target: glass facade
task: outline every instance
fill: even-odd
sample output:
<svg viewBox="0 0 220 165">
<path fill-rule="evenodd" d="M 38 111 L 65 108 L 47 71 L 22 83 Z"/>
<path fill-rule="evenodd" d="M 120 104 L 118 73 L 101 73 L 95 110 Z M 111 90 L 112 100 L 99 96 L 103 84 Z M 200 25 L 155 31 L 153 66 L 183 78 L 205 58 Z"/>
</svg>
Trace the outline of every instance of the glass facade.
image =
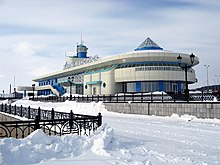
<svg viewBox="0 0 220 165">
<path fill-rule="evenodd" d="M 122 92 L 126 93 L 127 92 L 149 92 L 160 91 L 171 92 L 176 93 L 183 92 L 185 86 L 183 82 L 167 81 L 151 81 L 147 82 L 126 82 L 122 83 Z"/>
</svg>

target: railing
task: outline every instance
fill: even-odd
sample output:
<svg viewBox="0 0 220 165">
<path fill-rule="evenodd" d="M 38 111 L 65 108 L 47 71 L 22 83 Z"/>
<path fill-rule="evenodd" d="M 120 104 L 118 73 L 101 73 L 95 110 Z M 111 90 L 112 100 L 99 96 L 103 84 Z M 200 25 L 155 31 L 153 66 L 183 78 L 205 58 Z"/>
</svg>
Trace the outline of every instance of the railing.
<svg viewBox="0 0 220 165">
<path fill-rule="evenodd" d="M 80 96 L 64 97 L 48 96 L 50 97 L 38 97 L 30 98 L 30 100 L 39 101 L 61 102 L 68 100 L 83 102 L 88 102 L 92 101 L 99 102 L 97 101 L 110 102 L 114 102 L 112 103 L 119 102 L 168 102 L 185 101 L 185 95 L 183 94 L 169 94 L 163 93 L 159 94 L 149 93 L 123 93 L 125 94 L 107 95 L 90 95 L 83 96 L 85 95 Z M 215 96 L 213 94 L 209 93 L 194 93 L 189 95 L 189 101 L 193 102 L 194 101 L 214 101 Z"/>
<path fill-rule="evenodd" d="M 71 111 L 70 113 L 59 112 L 55 112 L 53 108 L 50 112 L 49 110 L 36 109 L 28 107 L 18 106 L 13 106 L 5 104 L 0 104 L 0 111 L 8 114 L 17 115 L 21 117 L 24 117 L 28 119 L 33 119 L 35 120 L 19 121 L 8 121 L 0 122 L 0 137 L 9 137 L 22 138 L 28 135 L 32 132 L 37 129 L 41 129 L 49 135 L 59 135 L 70 134 L 87 135 L 91 135 L 102 123 L 102 117 L 100 112 L 97 116 L 83 115 L 79 114 L 75 114 Z"/>
</svg>

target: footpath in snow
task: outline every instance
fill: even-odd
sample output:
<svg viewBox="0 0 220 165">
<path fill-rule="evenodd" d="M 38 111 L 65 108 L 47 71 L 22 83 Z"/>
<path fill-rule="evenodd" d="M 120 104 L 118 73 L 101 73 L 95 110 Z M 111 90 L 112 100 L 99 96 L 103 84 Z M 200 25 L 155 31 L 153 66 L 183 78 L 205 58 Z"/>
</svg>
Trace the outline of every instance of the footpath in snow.
<svg viewBox="0 0 220 165">
<path fill-rule="evenodd" d="M 173 115 L 169 117 L 162 117 L 134 115 L 113 113 L 107 111 L 102 103 L 77 103 L 73 101 L 68 101 L 64 103 L 50 103 L 34 102 L 26 100 L 20 100 L 12 104 L 35 107 L 36 108 L 40 107 L 48 110 L 53 108 L 57 111 L 68 112 L 72 109 L 74 113 L 88 114 L 97 115 L 100 111 L 103 116 L 103 124 L 94 135 L 88 137 L 84 136 L 70 135 L 65 135 L 61 137 L 55 136 L 47 136 L 40 129 L 23 139 L 18 139 L 10 138 L 0 139 L 0 165 L 25 165 L 29 164 L 48 165 L 76 165 L 80 164 L 102 165 L 114 164 L 123 165 L 173 165 L 220 165 L 220 120 L 214 119 L 199 119 L 193 116 L 184 115 L 184 116 Z"/>
</svg>

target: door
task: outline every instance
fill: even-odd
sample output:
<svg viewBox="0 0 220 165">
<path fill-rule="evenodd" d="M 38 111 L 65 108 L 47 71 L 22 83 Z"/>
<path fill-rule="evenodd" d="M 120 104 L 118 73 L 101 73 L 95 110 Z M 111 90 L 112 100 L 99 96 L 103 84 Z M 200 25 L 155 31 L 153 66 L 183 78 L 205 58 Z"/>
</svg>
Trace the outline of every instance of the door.
<svg viewBox="0 0 220 165">
<path fill-rule="evenodd" d="M 96 95 L 96 87 L 93 87 L 93 95 Z"/>
</svg>

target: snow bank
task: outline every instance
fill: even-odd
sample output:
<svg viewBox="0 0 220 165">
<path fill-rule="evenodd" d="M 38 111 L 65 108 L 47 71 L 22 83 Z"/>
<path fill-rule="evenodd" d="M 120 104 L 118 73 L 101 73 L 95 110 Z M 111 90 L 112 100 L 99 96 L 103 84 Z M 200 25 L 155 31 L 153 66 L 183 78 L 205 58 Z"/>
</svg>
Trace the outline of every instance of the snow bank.
<svg viewBox="0 0 220 165">
<path fill-rule="evenodd" d="M 21 99 L 11 104 L 14 105 L 26 107 L 30 106 L 32 108 L 36 108 L 40 107 L 42 109 L 48 110 L 52 110 L 53 107 L 55 111 L 63 112 L 67 112 L 68 114 L 72 109 L 73 113 L 80 114 L 92 115 L 96 115 L 100 112 L 105 112 L 108 110 L 106 110 L 104 105 L 102 102 L 94 103 L 96 102 L 84 103 L 79 103 L 75 101 L 68 101 L 68 100 L 64 102 L 53 102 L 55 103 L 49 102 L 43 102 L 37 101 L 23 100 Z"/>
<path fill-rule="evenodd" d="M 0 152 L 1 150 L 0 159 L 0 164 L 9 165 L 21 165 L 37 163 L 43 162 L 47 161 L 51 159 L 59 159 L 64 158 L 75 157 L 85 153 L 91 151 L 96 154 L 103 156 L 107 156 L 109 155 L 106 149 L 111 149 L 108 147 L 112 141 L 114 134 L 113 129 L 105 124 L 97 130 L 97 131 L 94 135 L 90 137 L 73 135 L 65 135 L 61 137 L 55 136 L 48 136 L 44 134 L 42 130 L 37 130 L 31 134 L 27 137 L 23 139 L 6 138 L 0 140 Z"/>
</svg>

